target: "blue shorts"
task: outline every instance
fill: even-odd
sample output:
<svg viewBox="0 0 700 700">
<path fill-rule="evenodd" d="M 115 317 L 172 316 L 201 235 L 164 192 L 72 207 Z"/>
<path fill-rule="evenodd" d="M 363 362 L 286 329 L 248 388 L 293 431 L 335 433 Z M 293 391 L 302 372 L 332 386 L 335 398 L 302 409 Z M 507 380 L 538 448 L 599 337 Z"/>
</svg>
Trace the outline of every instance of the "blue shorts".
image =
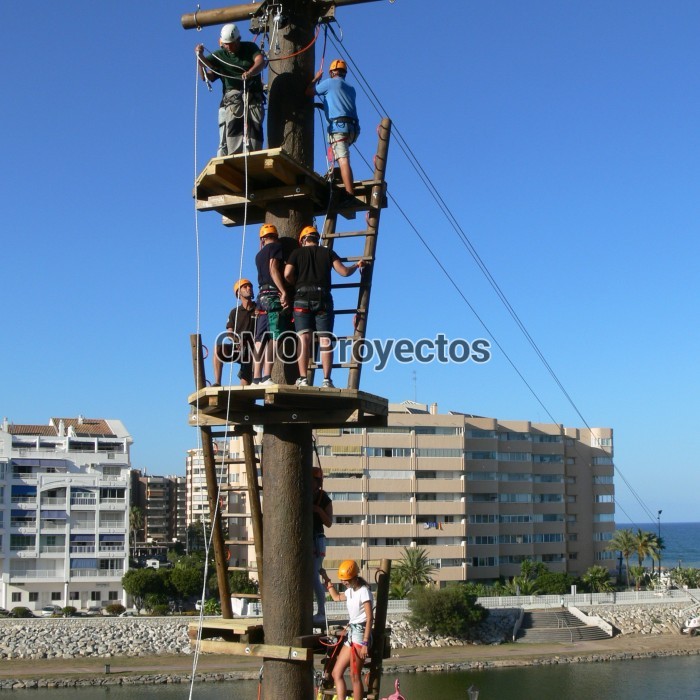
<svg viewBox="0 0 700 700">
<path fill-rule="evenodd" d="M 294 300 L 294 319 L 295 329 L 298 335 L 310 332 L 315 332 L 320 335 L 331 335 L 334 327 L 334 310 L 332 296 L 327 292 L 319 290 L 312 292 L 298 292 Z"/>
</svg>

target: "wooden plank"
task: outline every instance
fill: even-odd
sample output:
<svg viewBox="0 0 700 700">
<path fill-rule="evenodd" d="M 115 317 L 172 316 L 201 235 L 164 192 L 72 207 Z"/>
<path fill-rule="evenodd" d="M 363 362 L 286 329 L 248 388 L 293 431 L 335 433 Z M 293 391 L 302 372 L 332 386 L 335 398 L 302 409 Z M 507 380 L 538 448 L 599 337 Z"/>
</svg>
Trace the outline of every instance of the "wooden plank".
<svg viewBox="0 0 700 700">
<path fill-rule="evenodd" d="M 310 661 L 313 657 L 313 650 L 299 647 L 259 644 L 249 644 L 220 641 L 204 640 L 199 643 L 201 651 L 212 653 L 278 659 L 303 662 Z"/>
</svg>

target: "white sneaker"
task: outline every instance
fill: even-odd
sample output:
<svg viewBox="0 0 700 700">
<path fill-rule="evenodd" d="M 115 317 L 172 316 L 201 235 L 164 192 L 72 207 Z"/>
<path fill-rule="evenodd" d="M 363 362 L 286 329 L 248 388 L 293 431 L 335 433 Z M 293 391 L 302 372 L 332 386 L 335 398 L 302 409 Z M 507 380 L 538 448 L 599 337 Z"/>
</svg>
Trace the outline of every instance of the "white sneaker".
<svg viewBox="0 0 700 700">
<path fill-rule="evenodd" d="M 259 385 L 262 386 L 268 386 L 275 385 L 275 381 L 274 383 L 271 378 L 267 378 L 266 380 L 260 382 Z"/>
<path fill-rule="evenodd" d="M 304 387 L 309 386 L 308 381 L 306 377 L 300 377 L 295 381 L 295 386 L 300 387 Z"/>
<path fill-rule="evenodd" d="M 321 387 L 324 388 L 335 388 L 333 383 L 331 379 L 324 379 L 322 382 Z"/>
</svg>

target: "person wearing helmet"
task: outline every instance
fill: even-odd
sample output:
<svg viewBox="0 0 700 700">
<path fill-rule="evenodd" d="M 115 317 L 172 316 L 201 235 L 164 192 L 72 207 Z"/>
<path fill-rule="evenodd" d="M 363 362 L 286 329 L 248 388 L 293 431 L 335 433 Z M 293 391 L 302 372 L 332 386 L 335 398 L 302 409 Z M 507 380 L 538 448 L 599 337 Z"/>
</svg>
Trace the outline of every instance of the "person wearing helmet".
<svg viewBox="0 0 700 700">
<path fill-rule="evenodd" d="M 331 499 L 323 488 L 323 473 L 321 467 L 313 467 L 312 471 L 313 501 L 313 539 L 314 573 L 313 584 L 317 605 L 317 612 L 313 619 L 314 627 L 325 627 L 325 614 L 326 588 L 321 580 L 321 573 L 326 547 L 325 528 L 331 527 L 333 520 L 333 508 Z"/>
<path fill-rule="evenodd" d="M 334 601 L 346 601 L 349 619 L 346 639 L 338 657 L 332 672 L 338 700 L 346 700 L 347 687 L 344 678 L 345 670 L 350 667 L 354 700 L 363 700 L 364 690 L 361 677 L 362 668 L 368 656 L 373 620 L 373 597 L 369 586 L 365 580 L 359 576 L 359 567 L 353 559 L 342 562 L 338 570 L 338 578 L 345 587 L 343 594 L 338 592 L 322 568 L 321 574 L 329 594 Z"/>
<path fill-rule="evenodd" d="M 233 291 L 240 304 L 230 312 L 225 331 L 218 336 L 213 357 L 214 381 L 213 386 L 221 386 L 223 363 L 234 362 L 241 364 L 238 374 L 241 386 L 250 385 L 253 379 L 253 358 L 252 350 L 255 338 L 257 308 L 253 298 L 253 289 L 251 281 L 242 277 L 234 284 Z"/>
<path fill-rule="evenodd" d="M 337 254 L 331 249 L 319 246 L 319 233 L 314 226 L 306 226 L 301 232 L 299 239 L 300 248 L 292 252 L 285 267 L 285 278 L 290 285 L 294 285 L 294 316 L 295 330 L 299 337 L 298 367 L 300 376 L 296 382 L 296 386 L 308 386 L 307 377 L 313 334 L 319 338 L 321 361 L 324 377 L 321 387 L 334 388 L 331 380 L 332 358 L 332 341 L 334 323 L 333 300 L 330 290 L 331 286 L 331 269 L 346 278 L 351 275 L 358 269 L 362 269 L 365 262 L 361 260 L 349 266 L 344 265 Z"/>
<path fill-rule="evenodd" d="M 273 384 L 271 377 L 274 354 L 274 346 L 272 341 L 276 341 L 282 334 L 291 328 L 291 311 L 287 293 L 287 286 L 284 278 L 285 250 L 279 239 L 277 228 L 272 224 L 263 224 L 259 232 L 260 242 L 260 250 L 257 254 L 255 260 L 258 276 L 259 293 L 258 300 L 259 315 L 258 320 L 258 333 L 256 337 L 256 356 L 260 356 L 264 346 L 264 355 L 262 361 L 262 374 L 260 383 L 264 385 Z"/>
<path fill-rule="evenodd" d="M 344 60 L 337 59 L 331 62 L 329 70 L 330 78 L 322 81 L 323 70 L 318 71 L 306 90 L 307 96 L 320 96 L 328 125 L 328 137 L 333 156 L 339 166 L 342 182 L 347 193 L 353 196 L 354 192 L 352 169 L 350 163 L 349 148 L 356 140 L 360 133 L 360 129 L 356 106 L 356 90 L 346 83 L 347 66 Z"/>
<path fill-rule="evenodd" d="M 204 57 L 204 44 L 198 44 L 195 49 L 199 64 L 200 75 L 202 79 L 215 80 L 219 77 L 222 81 L 223 97 L 222 101 L 226 144 L 220 143 L 218 155 L 231 155 L 248 151 L 262 150 L 263 141 L 264 97 L 262 81 L 260 75 L 264 67 L 264 55 L 254 42 L 242 42 L 239 30 L 235 24 L 227 24 L 222 27 L 219 41 L 221 48 Z M 245 138 L 247 128 L 247 141 Z"/>
</svg>

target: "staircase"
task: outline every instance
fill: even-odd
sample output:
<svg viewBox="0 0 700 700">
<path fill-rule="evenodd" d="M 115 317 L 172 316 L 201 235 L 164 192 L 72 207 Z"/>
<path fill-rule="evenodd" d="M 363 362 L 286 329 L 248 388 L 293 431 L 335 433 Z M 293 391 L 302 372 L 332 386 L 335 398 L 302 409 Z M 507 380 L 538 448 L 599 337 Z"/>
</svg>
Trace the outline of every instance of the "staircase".
<svg viewBox="0 0 700 700">
<path fill-rule="evenodd" d="M 536 610 L 525 612 L 522 624 L 519 630 L 515 641 L 529 643 L 570 642 L 599 640 L 609 638 L 608 634 L 598 626 L 592 625 L 586 625 L 571 613 L 563 608 Z"/>
</svg>

